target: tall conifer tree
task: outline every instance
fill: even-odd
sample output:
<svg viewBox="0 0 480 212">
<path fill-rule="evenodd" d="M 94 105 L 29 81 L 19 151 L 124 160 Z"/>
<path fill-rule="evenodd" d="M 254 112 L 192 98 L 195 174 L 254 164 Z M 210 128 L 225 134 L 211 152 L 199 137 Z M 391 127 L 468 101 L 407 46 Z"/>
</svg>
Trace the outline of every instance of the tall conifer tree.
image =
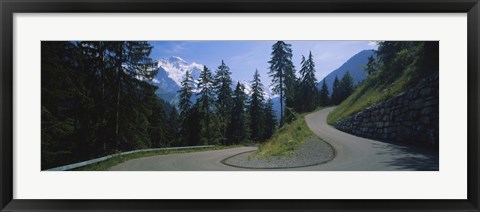
<svg viewBox="0 0 480 212">
<path fill-rule="evenodd" d="M 302 57 L 302 61 L 301 63 L 302 67 L 300 71 L 301 76 L 300 81 L 300 85 L 301 95 L 297 95 L 302 99 L 297 101 L 297 104 L 302 106 L 300 112 L 309 112 L 314 110 L 316 106 L 317 98 L 318 95 L 316 85 L 317 80 L 315 76 L 315 65 L 313 59 L 312 53 L 310 52 L 307 60 L 303 55 Z"/>
<path fill-rule="evenodd" d="M 336 76 L 333 84 L 332 95 L 331 100 L 334 105 L 338 105 L 341 101 L 340 102 L 341 97 L 341 93 L 340 82 L 338 78 L 338 76 Z"/>
<path fill-rule="evenodd" d="M 214 81 L 215 94 L 216 94 L 215 106 L 218 117 L 220 129 L 222 136 L 223 141 L 222 142 L 225 146 L 227 143 L 227 129 L 230 122 L 230 118 L 232 107 L 232 91 L 231 87 L 232 81 L 230 76 L 231 74 L 229 67 L 225 64 L 222 59 L 221 64 L 217 69 Z"/>
<path fill-rule="evenodd" d="M 348 70 L 345 75 L 342 78 L 340 82 L 340 87 L 341 95 L 340 102 L 341 102 L 350 96 L 353 92 L 354 88 L 354 84 L 353 79 L 350 74 Z"/>
<path fill-rule="evenodd" d="M 234 92 L 233 97 L 231 116 L 231 123 L 229 127 L 229 132 L 228 136 L 229 144 L 238 144 L 248 139 L 249 135 L 247 130 L 249 127 L 247 124 L 246 103 L 248 96 L 245 94 L 244 85 L 239 82 L 238 81 Z"/>
<path fill-rule="evenodd" d="M 181 146 L 180 139 L 179 141 L 180 134 L 178 133 L 180 133 L 179 129 L 181 128 L 180 123 L 179 115 L 177 111 L 176 107 L 173 107 L 167 119 L 166 120 L 166 125 L 168 133 L 167 132 L 169 142 L 169 146 Z"/>
<path fill-rule="evenodd" d="M 181 119 L 184 119 L 190 109 L 192 104 L 191 100 L 192 94 L 193 96 L 194 83 L 189 71 L 187 70 L 185 74 L 184 80 L 181 83 L 181 88 L 178 92 L 179 94 L 179 101 L 180 115 Z"/>
<path fill-rule="evenodd" d="M 216 142 L 216 135 L 215 130 L 218 130 L 215 125 L 217 125 L 217 117 L 214 117 L 213 113 L 214 101 L 214 91 L 212 75 L 210 71 L 205 65 L 199 77 L 198 89 L 201 91 L 197 94 L 199 97 L 197 103 L 199 107 L 199 111 L 201 119 L 200 120 L 201 132 L 200 130 L 201 136 L 202 144 L 212 144 Z"/>
<path fill-rule="evenodd" d="M 113 136 L 115 150 L 124 150 L 132 147 L 131 141 L 135 127 L 138 131 L 141 125 L 129 126 L 130 123 L 141 120 L 137 118 L 147 119 L 144 117 L 135 116 L 142 114 L 135 105 L 141 104 L 140 102 L 144 98 L 143 95 L 137 95 L 145 92 L 138 92 L 137 89 L 142 89 L 147 87 L 141 85 L 146 80 L 151 80 L 158 71 L 154 67 L 155 63 L 149 56 L 153 47 L 147 41 L 110 41 L 103 43 L 102 47 L 107 53 L 103 55 L 95 55 L 101 60 L 109 63 L 104 65 L 110 76 L 110 81 L 114 82 L 113 88 L 114 104 L 108 104 L 114 108 L 113 113 L 107 115 L 110 120 L 107 121 L 113 129 L 114 134 Z M 144 145 L 139 143 L 132 146 L 139 145 Z M 137 137 L 136 140 L 143 140 L 141 139 Z M 107 131 L 112 131 L 110 127 Z"/>
<path fill-rule="evenodd" d="M 250 118 L 251 140 L 259 141 L 263 139 L 264 127 L 264 112 L 263 105 L 264 107 L 263 84 L 261 83 L 260 76 L 257 69 L 254 75 L 253 81 L 251 82 L 252 90 L 249 103 L 249 114 Z"/>
<path fill-rule="evenodd" d="M 273 92 L 280 95 L 280 126 L 284 126 L 283 125 L 285 121 L 284 118 L 285 114 L 284 103 L 285 101 L 286 107 L 292 107 L 294 102 L 293 101 L 295 94 L 295 88 L 297 80 L 295 75 L 295 71 L 294 66 L 292 60 L 292 54 L 291 45 L 286 43 L 282 41 L 277 41 L 272 47 L 271 59 L 269 62 L 270 65 L 269 76 L 272 77 L 272 83 L 274 87 Z"/>
<path fill-rule="evenodd" d="M 265 140 L 271 137 L 274 133 L 276 129 L 277 122 L 275 114 L 275 112 L 273 109 L 273 102 L 271 98 L 267 100 L 267 101 L 264 108 L 265 119 L 264 128 L 264 135 L 263 140 Z"/>
<path fill-rule="evenodd" d="M 192 95 L 193 95 L 194 83 L 189 71 L 187 70 L 184 78 L 181 84 L 181 89 L 178 91 L 179 95 L 179 107 L 180 111 L 179 122 L 181 123 L 180 132 L 181 136 L 179 140 L 181 145 L 190 145 L 193 141 L 192 136 L 193 129 L 197 123 L 193 121 L 193 115 L 191 99 Z"/>
<path fill-rule="evenodd" d="M 326 106 L 330 104 L 330 101 L 328 87 L 325 80 L 322 80 L 322 86 L 319 92 L 319 105 L 322 106 Z"/>
<path fill-rule="evenodd" d="M 150 114 L 148 117 L 148 129 L 150 137 L 150 143 L 149 147 L 157 148 L 162 147 L 166 147 L 170 141 L 168 141 L 167 132 L 167 128 L 165 124 L 166 119 L 166 115 L 163 107 L 160 102 L 157 98 L 153 89 L 151 94 L 148 98 L 151 105 L 151 109 Z"/>
</svg>

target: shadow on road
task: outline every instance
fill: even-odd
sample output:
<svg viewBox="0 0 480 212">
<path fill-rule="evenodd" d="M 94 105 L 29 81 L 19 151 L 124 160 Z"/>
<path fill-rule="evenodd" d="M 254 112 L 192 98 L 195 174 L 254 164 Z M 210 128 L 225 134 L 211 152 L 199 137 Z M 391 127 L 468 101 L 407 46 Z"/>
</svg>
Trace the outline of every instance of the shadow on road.
<svg viewBox="0 0 480 212">
<path fill-rule="evenodd" d="M 390 160 L 383 162 L 384 164 L 402 169 L 414 170 L 419 171 L 439 171 L 439 156 L 438 149 L 429 149 L 425 147 L 410 146 L 398 144 L 386 144 L 385 145 L 381 144 L 373 144 L 374 147 L 386 151 L 379 151 L 385 153 L 376 153 L 379 155 L 388 154 L 392 156 Z"/>
</svg>

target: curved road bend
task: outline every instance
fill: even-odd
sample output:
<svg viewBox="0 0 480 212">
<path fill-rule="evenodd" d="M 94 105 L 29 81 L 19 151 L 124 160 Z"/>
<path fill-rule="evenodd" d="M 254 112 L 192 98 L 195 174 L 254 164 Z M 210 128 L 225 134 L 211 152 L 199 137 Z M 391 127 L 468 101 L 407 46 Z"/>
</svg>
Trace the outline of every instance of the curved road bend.
<svg viewBox="0 0 480 212">
<path fill-rule="evenodd" d="M 205 151 L 197 152 L 173 154 L 162 155 L 146 157 L 129 160 L 123 163 L 115 165 L 108 170 L 112 171 L 226 171 L 235 170 L 244 171 L 250 169 L 244 169 L 228 166 L 221 163 L 222 160 L 233 155 L 245 152 L 256 150 L 256 147 L 238 147 L 240 148 L 235 148 L 220 150 Z"/>
<path fill-rule="evenodd" d="M 409 147 L 386 143 L 363 138 L 351 135 L 338 130 L 326 123 L 326 116 L 334 109 L 332 107 L 310 114 L 305 117 L 307 124 L 315 134 L 325 141 L 331 144 L 336 152 L 336 156 L 332 161 L 322 164 L 314 166 L 288 169 L 273 169 L 276 170 L 308 170 L 315 171 L 319 170 L 330 171 L 357 171 L 380 170 L 438 170 L 438 154 L 422 149 L 415 147 Z M 248 171 L 253 170 L 232 167 L 222 164 L 221 161 L 226 158 L 239 153 L 255 150 L 255 147 L 241 147 L 236 148 L 221 150 L 175 154 L 154 156 L 130 160 L 109 168 L 113 171 L 224 171 Z"/>
<path fill-rule="evenodd" d="M 399 145 L 382 142 L 355 136 L 338 130 L 326 123 L 326 119 L 328 115 L 335 107 L 330 107 L 314 113 L 309 114 L 305 118 L 308 126 L 315 134 L 325 141 L 331 144 L 336 151 L 336 155 L 334 159 L 328 163 L 315 167 L 311 167 L 311 170 L 328 170 L 357 171 L 380 170 L 439 170 L 438 160 L 438 153 L 423 148 Z"/>
</svg>

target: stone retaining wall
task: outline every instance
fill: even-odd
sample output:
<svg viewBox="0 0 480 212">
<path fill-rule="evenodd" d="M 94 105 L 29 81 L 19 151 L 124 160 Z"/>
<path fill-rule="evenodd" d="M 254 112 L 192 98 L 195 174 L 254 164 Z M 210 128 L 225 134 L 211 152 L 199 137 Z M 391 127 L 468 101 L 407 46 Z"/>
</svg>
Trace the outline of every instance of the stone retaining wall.
<svg viewBox="0 0 480 212">
<path fill-rule="evenodd" d="M 371 106 L 360 112 L 343 119 L 336 123 L 335 127 L 340 130 L 359 136 L 383 141 L 392 142 L 413 143 L 423 145 L 432 145 L 438 147 L 439 135 L 439 75 L 437 71 L 435 74 L 423 80 L 416 86 L 382 103 Z"/>
</svg>

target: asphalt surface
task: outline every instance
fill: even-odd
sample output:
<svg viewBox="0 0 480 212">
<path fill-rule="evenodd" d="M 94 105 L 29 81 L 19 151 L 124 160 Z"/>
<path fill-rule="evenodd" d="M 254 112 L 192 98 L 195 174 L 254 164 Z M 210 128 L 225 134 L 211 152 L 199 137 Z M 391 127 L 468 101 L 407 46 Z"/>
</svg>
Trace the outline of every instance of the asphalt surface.
<svg viewBox="0 0 480 212">
<path fill-rule="evenodd" d="M 230 156 L 245 152 L 257 150 L 257 147 L 241 147 L 239 148 L 235 148 L 220 150 L 206 151 L 186 153 L 173 154 L 153 156 L 134 159 L 125 162 L 112 167 L 108 170 L 113 171 L 212 171 L 249 170 L 229 166 L 222 164 L 221 161 Z"/>
<path fill-rule="evenodd" d="M 431 150 L 419 147 L 407 146 L 387 143 L 359 137 L 340 131 L 331 126 L 326 123 L 327 115 L 335 108 L 331 107 L 308 115 L 305 117 L 307 124 L 313 132 L 323 140 L 331 144 L 336 152 L 335 158 L 331 161 L 317 167 L 309 167 L 313 170 L 365 171 L 378 170 L 435 170 L 439 169 L 438 160 L 438 153 Z"/>
<path fill-rule="evenodd" d="M 391 171 L 414 170 L 421 170 L 426 171 L 439 169 L 438 160 L 438 153 L 424 148 L 399 145 L 376 141 L 355 136 L 338 130 L 326 123 L 326 117 L 334 108 L 329 108 L 310 114 L 305 117 L 307 124 L 315 134 L 328 143 L 335 149 L 335 157 L 330 161 L 326 163 L 314 166 L 285 169 L 275 169 L 273 170 L 324 171 Z M 220 162 L 226 158 L 241 153 L 255 150 L 255 147 L 242 147 L 230 149 L 187 153 L 154 156 L 130 160 L 110 168 L 111 171 L 224 171 L 249 171 L 253 170 L 260 171 L 273 169 L 250 169 L 231 167 Z"/>
</svg>

